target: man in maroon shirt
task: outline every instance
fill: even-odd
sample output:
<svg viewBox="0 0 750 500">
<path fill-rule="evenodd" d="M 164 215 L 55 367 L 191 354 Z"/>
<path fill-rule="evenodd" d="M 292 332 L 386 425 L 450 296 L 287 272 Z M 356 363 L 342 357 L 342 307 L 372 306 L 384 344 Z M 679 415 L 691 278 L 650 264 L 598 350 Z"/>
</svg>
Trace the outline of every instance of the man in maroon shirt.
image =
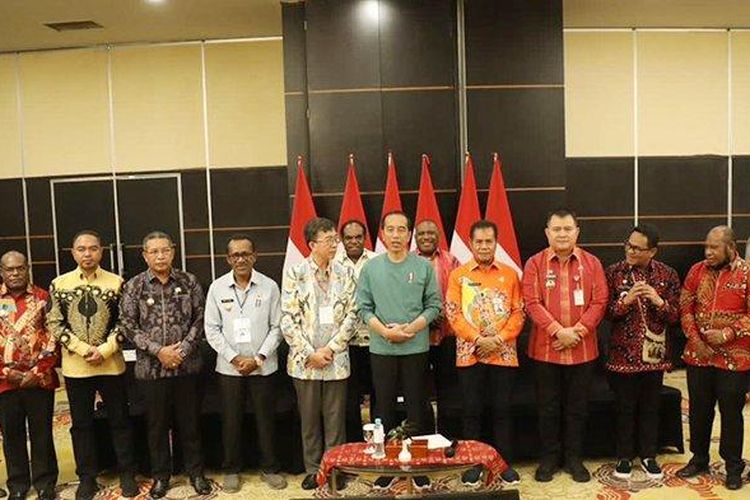
<svg viewBox="0 0 750 500">
<path fill-rule="evenodd" d="M 45 310 L 50 298 L 46 291 L 30 284 L 27 261 L 24 255 L 14 250 L 4 254 L 0 260 L 0 275 L 4 283 L 0 286 L 0 422 L 3 432 L 3 450 L 6 462 L 7 482 L 11 499 L 20 500 L 25 499 L 32 484 L 40 500 L 54 500 L 58 471 L 52 429 L 55 388 L 59 385 L 54 366 L 57 360 L 55 353 L 56 347 L 55 341 L 45 326 Z M 31 445 L 31 464 L 27 449 L 27 424 Z"/>
<path fill-rule="evenodd" d="M 618 461 L 613 475 L 624 480 L 630 477 L 637 444 L 642 467 L 648 476 L 657 480 L 664 476 L 656 460 L 659 419 L 658 407 L 664 372 L 671 368 L 667 339 L 667 327 L 679 320 L 680 281 L 676 271 L 655 259 L 659 238 L 657 229 L 647 223 L 634 227 L 625 243 L 625 259 L 608 267 L 606 273 L 610 296 L 607 314 L 612 323 L 607 364 L 610 384 L 616 396 L 617 422 L 616 440 Z"/>
<path fill-rule="evenodd" d="M 579 229 L 575 214 L 570 209 L 560 208 L 549 215 L 545 232 L 550 246 L 527 260 L 523 275 L 523 294 L 527 312 L 533 322 L 528 351 L 529 357 L 536 361 L 536 394 L 538 407 L 541 448 L 540 464 L 534 478 L 541 483 L 551 481 L 563 457 L 566 470 L 576 482 L 589 482 L 590 474 L 582 462 L 582 436 L 587 417 L 588 391 L 598 352 L 596 330 L 605 313 L 608 297 L 608 290 L 602 265 L 596 257 L 576 246 Z M 564 450 L 560 430 L 563 417 L 565 421 Z"/>
</svg>

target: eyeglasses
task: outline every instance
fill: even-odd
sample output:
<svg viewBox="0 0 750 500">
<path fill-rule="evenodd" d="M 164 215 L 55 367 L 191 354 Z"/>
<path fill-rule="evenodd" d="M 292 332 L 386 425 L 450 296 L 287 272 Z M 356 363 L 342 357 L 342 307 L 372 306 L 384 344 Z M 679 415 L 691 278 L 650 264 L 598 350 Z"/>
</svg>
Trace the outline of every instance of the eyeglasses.
<svg viewBox="0 0 750 500">
<path fill-rule="evenodd" d="M 624 244 L 626 252 L 627 251 L 632 251 L 635 253 L 642 253 L 651 250 L 651 248 L 637 246 L 632 244 L 628 241 L 627 240 Z"/>
<path fill-rule="evenodd" d="M 242 260 L 248 261 L 252 259 L 255 255 L 254 253 L 248 252 L 241 252 L 237 253 L 233 253 L 228 255 L 228 257 L 231 261 L 236 262 Z"/>
<path fill-rule="evenodd" d="M 327 236 L 329 237 L 322 238 L 318 240 L 312 240 L 316 243 L 330 245 L 328 246 L 337 245 L 340 241 L 340 240 L 338 236 Z"/>
<path fill-rule="evenodd" d="M 147 255 L 151 256 L 164 255 L 169 255 L 173 251 L 173 247 L 165 247 L 167 248 L 152 249 L 144 251 Z"/>
</svg>

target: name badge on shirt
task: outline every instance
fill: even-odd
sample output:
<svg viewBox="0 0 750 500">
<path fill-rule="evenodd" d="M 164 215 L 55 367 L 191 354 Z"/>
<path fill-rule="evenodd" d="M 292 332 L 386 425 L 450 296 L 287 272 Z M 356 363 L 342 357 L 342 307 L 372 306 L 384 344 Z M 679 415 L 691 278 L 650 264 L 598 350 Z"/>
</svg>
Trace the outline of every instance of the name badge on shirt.
<svg viewBox="0 0 750 500">
<path fill-rule="evenodd" d="M 15 300 L 11 299 L 0 299 L 0 316 L 4 317 L 17 312 Z"/>
<path fill-rule="evenodd" d="M 334 325 L 334 312 L 332 306 L 328 305 L 329 306 L 319 306 L 319 321 L 320 325 Z"/>
<path fill-rule="evenodd" d="M 579 288 L 578 288 L 574 290 L 574 305 L 577 306 L 583 306 L 584 304 L 584 294 L 583 289 Z"/>
<path fill-rule="evenodd" d="M 252 341 L 251 322 L 250 318 L 236 318 L 233 323 L 234 337 L 237 343 L 249 343 Z"/>
</svg>

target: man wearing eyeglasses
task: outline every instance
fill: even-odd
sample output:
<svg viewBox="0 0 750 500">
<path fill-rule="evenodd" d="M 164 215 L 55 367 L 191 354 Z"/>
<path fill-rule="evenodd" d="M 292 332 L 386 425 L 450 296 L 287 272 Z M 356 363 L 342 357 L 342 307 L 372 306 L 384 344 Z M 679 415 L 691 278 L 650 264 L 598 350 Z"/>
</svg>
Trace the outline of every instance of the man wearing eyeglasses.
<svg viewBox="0 0 750 500">
<path fill-rule="evenodd" d="M 364 397 L 370 396 L 370 402 L 375 401 L 372 397 L 373 390 L 369 354 L 369 331 L 367 325 L 358 318 L 356 322 L 355 332 L 350 341 L 349 348 L 351 367 L 351 373 L 347 387 L 346 433 L 348 442 L 363 440 L 361 406 Z M 336 255 L 335 260 L 344 266 L 352 269 L 356 282 L 364 265 L 378 254 L 365 247 L 365 240 L 367 236 L 367 232 L 364 222 L 354 219 L 344 222 L 340 229 L 340 234 L 342 243 Z"/>
<path fill-rule="evenodd" d="M 283 279 L 281 305 L 282 310 L 281 331 L 289 347 L 287 370 L 292 379 L 296 390 L 301 423 L 304 462 L 306 475 L 302 483 L 302 489 L 309 490 L 317 486 L 316 477 L 324 451 L 345 442 L 346 387 L 350 372 L 348 345 L 354 331 L 356 317 L 354 297 L 355 283 L 352 270 L 336 262 L 334 258 L 339 241 L 334 223 L 330 219 L 314 218 L 305 225 L 304 235 L 311 252 L 307 259 L 288 269 Z"/>
<path fill-rule="evenodd" d="M 273 489 L 284 489 L 288 484 L 282 475 L 275 454 L 275 378 L 273 374 L 277 372 L 277 349 L 281 340 L 280 321 L 281 316 L 279 287 L 272 279 L 254 269 L 257 256 L 254 242 L 247 235 L 240 234 L 231 236 L 227 244 L 227 262 L 232 269 L 212 283 L 207 294 L 204 324 L 207 341 L 217 353 L 216 367 L 222 399 L 222 431 L 225 474 L 223 492 L 236 493 L 241 487 L 239 474 L 242 468 L 242 435 L 245 400 L 249 396 L 252 400 L 261 455 L 261 480 Z"/>
<path fill-rule="evenodd" d="M 659 398 L 665 370 L 671 370 L 666 328 L 678 321 L 680 284 L 677 271 L 654 259 L 660 238 L 655 227 L 646 224 L 634 227 L 625 243 L 625 259 L 608 267 L 606 273 L 610 296 L 606 315 L 613 322 L 609 342 L 609 355 L 606 363 L 610 384 L 616 396 L 617 424 L 616 440 L 618 461 L 613 476 L 623 479 L 631 478 L 632 462 L 636 455 L 636 442 L 641 467 L 650 478 L 659 479 L 664 476 L 657 461 L 659 417 Z"/>
<path fill-rule="evenodd" d="M 152 474 L 155 479 L 150 491 L 151 498 L 163 498 L 169 490 L 172 467 L 172 455 L 170 449 L 170 430 L 173 418 L 179 433 L 185 469 L 196 492 L 200 495 L 208 495 L 212 488 L 204 476 L 199 428 L 200 407 L 199 378 L 202 362 L 198 346 L 203 337 L 204 296 L 196 277 L 191 274 L 172 267 L 175 252 L 172 238 L 164 232 L 154 231 L 144 237 L 142 254 L 148 268 L 127 282 L 123 290 L 120 317 L 122 331 L 136 347 L 135 376 L 144 392 L 148 425 L 148 440 Z"/>
<path fill-rule="evenodd" d="M 707 233 L 704 246 L 705 259 L 693 265 L 685 278 L 680 298 L 680 312 L 682 329 L 687 338 L 683 359 L 687 365 L 687 380 L 690 405 L 689 417 L 691 458 L 688 464 L 676 473 L 679 477 L 688 478 L 709 472 L 709 450 L 716 403 L 721 413 L 720 457 L 725 461 L 726 478 L 725 483 L 726 489 L 735 490 L 742 488 L 742 475 L 745 465 L 742 456 L 744 432 L 743 411 L 750 374 L 750 264 L 738 255 L 734 230 L 727 226 L 716 226 Z"/>
</svg>

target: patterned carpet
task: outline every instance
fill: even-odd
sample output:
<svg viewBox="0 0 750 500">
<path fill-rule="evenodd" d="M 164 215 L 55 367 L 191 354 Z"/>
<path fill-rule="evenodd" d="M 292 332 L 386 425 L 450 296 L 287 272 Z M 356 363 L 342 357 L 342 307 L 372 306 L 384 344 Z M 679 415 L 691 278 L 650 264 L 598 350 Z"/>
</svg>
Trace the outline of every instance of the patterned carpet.
<svg viewBox="0 0 750 500">
<path fill-rule="evenodd" d="M 558 473 L 551 483 L 537 483 L 532 479 L 536 463 L 517 463 L 516 467 L 521 476 L 521 483 L 517 486 L 523 499 L 536 500 L 555 498 L 613 500 L 674 498 L 679 499 L 750 499 L 750 481 L 744 475 L 745 487 L 738 491 L 730 492 L 724 488 L 724 470 L 718 455 L 718 440 L 719 426 L 717 417 L 714 426 L 714 445 L 712 449 L 711 475 L 686 480 L 676 477 L 675 472 L 689 459 L 689 454 L 670 453 L 658 456 L 666 474 L 663 480 L 652 480 L 635 468 L 631 480 L 619 480 L 612 475 L 614 461 L 594 460 L 585 462 L 592 473 L 592 481 L 585 484 L 574 483 L 566 473 Z M 203 497 L 196 494 L 185 477 L 174 477 L 167 499 L 188 499 L 201 500 L 205 498 L 282 499 L 305 497 L 327 497 L 328 491 L 305 492 L 300 486 L 303 476 L 288 476 L 289 488 L 280 491 L 270 490 L 252 470 L 243 475 L 243 484 L 240 493 L 232 495 L 221 492 L 222 474 L 218 471 L 207 471 L 212 480 L 213 492 Z M 77 486 L 69 432 L 70 419 L 64 389 L 57 392 L 54 432 L 60 470 L 59 498 L 73 500 Z M 99 480 L 103 487 L 96 499 L 106 500 L 119 498 L 119 488 L 114 477 L 102 476 Z M 434 481 L 430 489 L 434 492 L 466 490 L 455 478 L 446 477 Z M 369 481 L 363 480 L 350 482 L 340 494 L 372 495 Z M 679 371 L 665 376 L 665 384 L 678 388 L 686 399 L 687 394 L 685 372 Z M 149 478 L 140 478 L 142 492 L 138 499 L 148 499 Z M 683 399 L 683 422 L 686 439 L 689 435 L 687 425 L 687 400 Z M 391 493 L 404 493 L 406 484 L 400 482 L 393 486 Z M 750 429 L 750 404 L 745 407 L 746 429 Z M 0 485 L 5 483 L 5 467 L 0 472 Z M 745 439 L 745 456 L 750 449 L 750 439 Z"/>
</svg>

